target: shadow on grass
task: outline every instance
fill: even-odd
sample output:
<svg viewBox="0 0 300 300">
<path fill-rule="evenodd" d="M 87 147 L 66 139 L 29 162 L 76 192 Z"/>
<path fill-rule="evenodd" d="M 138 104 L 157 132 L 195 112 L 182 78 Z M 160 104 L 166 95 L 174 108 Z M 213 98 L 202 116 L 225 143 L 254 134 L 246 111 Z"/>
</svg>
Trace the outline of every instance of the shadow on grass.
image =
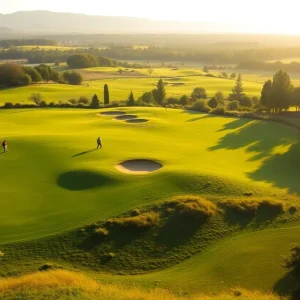
<svg viewBox="0 0 300 300">
<path fill-rule="evenodd" d="M 78 170 L 74 171 L 70 171 L 59 175 L 57 179 L 57 184 L 61 187 L 68 190 L 75 191 L 86 190 L 94 188 L 98 188 L 104 186 L 113 185 L 119 182 L 116 179 L 107 175 L 101 173 L 84 170 Z"/>
<path fill-rule="evenodd" d="M 277 293 L 281 296 L 289 296 L 297 287 L 299 283 L 293 275 L 292 272 L 289 272 L 277 282 L 276 283 L 273 288 L 273 291 Z"/>
<path fill-rule="evenodd" d="M 217 144 L 208 148 L 209 151 L 217 151 L 222 149 L 233 150 L 244 148 L 246 153 L 250 154 L 248 161 L 260 161 L 260 166 L 255 170 L 246 174 L 249 178 L 255 181 L 270 183 L 275 187 L 287 189 L 291 193 L 295 193 L 300 194 L 300 185 L 297 183 L 300 176 L 300 156 L 299 131 L 276 123 L 253 120 L 236 120 L 226 125 L 220 131 L 230 129 L 235 130 L 220 138 Z"/>
<path fill-rule="evenodd" d="M 171 248 L 185 244 L 191 240 L 195 234 L 205 222 L 205 219 L 189 218 L 185 216 L 180 216 L 176 213 L 169 217 L 167 221 L 161 229 L 157 238 L 157 243 L 165 246 Z"/>
<path fill-rule="evenodd" d="M 93 150 L 89 150 L 73 155 L 72 158 L 87 154 L 95 151 L 99 149 L 91 149 Z"/>
</svg>

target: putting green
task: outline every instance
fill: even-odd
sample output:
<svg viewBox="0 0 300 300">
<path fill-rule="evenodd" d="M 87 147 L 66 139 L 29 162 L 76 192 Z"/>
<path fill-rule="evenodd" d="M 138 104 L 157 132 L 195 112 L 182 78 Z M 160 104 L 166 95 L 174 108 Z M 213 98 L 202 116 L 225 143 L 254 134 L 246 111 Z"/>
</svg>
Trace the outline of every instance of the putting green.
<svg viewBox="0 0 300 300">
<path fill-rule="evenodd" d="M 0 222 L 0 243 L 10 242 L 23 239 L 30 239 L 55 233 L 76 227 L 118 214 L 135 207 L 162 200 L 171 195 L 182 193 L 204 194 L 208 196 L 241 196 L 246 192 L 252 192 L 257 196 L 265 195 L 283 198 L 288 193 L 300 193 L 298 182 L 300 161 L 299 152 L 299 131 L 283 125 L 258 121 L 220 117 L 183 111 L 158 108 L 129 108 L 122 111 L 150 121 L 146 123 L 130 124 L 114 120 L 112 116 L 99 116 L 100 111 L 94 110 L 62 109 L 0 110 L 0 138 L 8 141 L 9 153 L 0 155 L 0 162 L 2 177 L 0 182 L 1 192 L 0 208 L 2 215 Z M 115 167 L 120 162 L 133 159 L 147 159 L 157 161 L 164 167 L 153 173 L 138 177 L 119 172 Z M 99 135 L 103 141 L 103 149 L 96 150 L 96 140 Z"/>
</svg>

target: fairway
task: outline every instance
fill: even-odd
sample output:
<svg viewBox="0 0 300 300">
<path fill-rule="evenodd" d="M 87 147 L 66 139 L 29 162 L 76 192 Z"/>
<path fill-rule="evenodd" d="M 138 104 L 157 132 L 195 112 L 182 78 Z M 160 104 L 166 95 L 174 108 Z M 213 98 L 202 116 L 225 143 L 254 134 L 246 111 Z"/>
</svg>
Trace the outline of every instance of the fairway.
<svg viewBox="0 0 300 300">
<path fill-rule="evenodd" d="M 156 108 L 133 108 L 122 111 L 150 121 L 146 123 L 130 124 L 110 116 L 98 116 L 97 111 L 75 110 L 54 110 L 56 109 L 0 111 L 0 129 L 2 138 L 8 140 L 9 153 L 0 155 L 1 170 L 9 170 L 1 181 L 2 200 L 0 206 L 3 216 L 0 221 L 1 243 L 51 234 L 119 214 L 131 208 L 164 199 L 168 195 L 179 193 L 197 193 L 205 183 L 210 182 L 213 186 L 205 193 L 213 195 L 230 195 L 241 196 L 244 192 L 253 191 L 257 195 L 272 195 L 280 197 L 288 192 L 296 194 L 300 192 L 298 184 L 300 158 L 294 153 L 299 153 L 298 131 L 282 125 L 250 120 L 219 117 L 181 111 Z M 115 167 L 118 163 L 131 159 L 149 159 L 159 162 L 164 167 L 156 172 L 137 178 L 131 175 L 119 172 Z M 96 151 L 96 139 L 100 135 L 103 141 L 103 149 Z M 282 138 L 278 140 L 278 133 Z M 10 197 L 13 190 L 14 197 Z"/>
<path fill-rule="evenodd" d="M 103 102 L 103 88 L 104 84 L 108 84 L 110 93 L 111 101 L 127 100 L 130 92 L 133 91 L 135 98 L 137 98 L 145 92 L 149 92 L 155 88 L 159 78 L 130 77 L 128 78 L 109 78 L 98 80 L 88 81 L 84 81 L 82 85 L 78 86 L 55 84 L 35 84 L 25 87 L 6 89 L 0 90 L 0 105 L 6 102 L 19 103 L 29 103 L 28 97 L 33 93 L 38 93 L 42 94 L 48 103 L 52 101 L 57 102 L 61 101 L 66 102 L 72 98 L 77 98 L 84 96 L 91 99 L 94 94 L 98 95 L 99 99 Z M 204 76 L 190 76 L 176 77 L 181 76 L 179 71 L 170 71 L 155 69 L 154 75 L 168 74 L 168 73 L 177 72 L 177 75 L 173 73 L 173 77 L 162 78 L 166 84 L 167 97 L 174 96 L 178 98 L 185 94 L 190 95 L 195 87 L 204 87 L 207 91 L 208 96 L 211 97 L 218 91 L 222 91 L 227 98 L 236 82 L 228 79 L 206 77 Z M 244 82 L 245 94 L 252 96 L 259 96 L 262 88 L 262 84 L 253 82 Z M 186 70 L 185 72 L 194 72 Z M 112 70 L 108 68 L 110 72 Z M 107 72 L 104 70 L 104 74 Z"/>
</svg>

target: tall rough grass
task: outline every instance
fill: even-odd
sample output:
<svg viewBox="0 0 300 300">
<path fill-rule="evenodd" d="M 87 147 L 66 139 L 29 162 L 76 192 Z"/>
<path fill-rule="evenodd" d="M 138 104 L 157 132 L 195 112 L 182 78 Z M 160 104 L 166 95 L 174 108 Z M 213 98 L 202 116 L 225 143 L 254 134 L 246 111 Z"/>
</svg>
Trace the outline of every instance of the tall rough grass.
<svg viewBox="0 0 300 300">
<path fill-rule="evenodd" d="M 128 217 L 123 217 L 109 220 L 112 224 L 117 224 L 123 227 L 135 228 L 144 229 L 150 228 L 158 224 L 158 223 L 160 219 L 159 213 L 154 211 L 147 211 L 149 212 L 140 213 L 139 215 Z"/>
<path fill-rule="evenodd" d="M 171 199 L 173 200 L 169 201 L 170 205 L 175 207 L 176 211 L 181 215 L 189 217 L 197 217 L 206 218 L 210 217 L 214 215 L 218 212 L 218 210 L 217 206 L 213 203 L 207 200 L 197 196 L 183 195 L 185 196 L 178 196 Z"/>
<path fill-rule="evenodd" d="M 89 278 L 82 274 L 63 270 L 54 270 L 56 271 L 41 272 L 14 278 L 0 279 L 0 299 L 33 299 L 37 300 L 44 299 L 53 299 L 57 300 L 76 299 L 94 300 L 98 299 L 105 300 L 191 300 L 254 300 L 278 300 L 283 298 L 270 293 L 263 294 L 255 291 L 249 291 L 238 289 L 238 295 L 235 289 L 223 294 L 210 296 L 202 295 L 184 296 L 182 297 L 175 295 L 168 291 L 160 289 L 154 289 L 147 291 L 141 289 L 137 287 L 129 288 L 124 286 L 118 285 L 101 284 Z"/>
<path fill-rule="evenodd" d="M 255 198 L 250 198 L 245 199 L 242 199 L 226 200 L 219 202 L 222 207 L 231 209 L 239 213 L 254 214 L 261 208 L 265 208 L 271 210 L 269 211 L 280 213 L 284 211 L 284 203 L 278 200 L 262 198 L 255 199 Z"/>
</svg>

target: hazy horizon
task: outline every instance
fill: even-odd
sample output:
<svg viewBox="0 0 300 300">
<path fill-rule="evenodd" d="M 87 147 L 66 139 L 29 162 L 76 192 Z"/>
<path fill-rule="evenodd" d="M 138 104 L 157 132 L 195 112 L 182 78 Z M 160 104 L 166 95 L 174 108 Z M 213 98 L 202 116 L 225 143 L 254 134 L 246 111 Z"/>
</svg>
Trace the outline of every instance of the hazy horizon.
<svg viewBox="0 0 300 300">
<path fill-rule="evenodd" d="M 91 15 L 128 17 L 145 18 L 153 20 L 178 21 L 185 22 L 208 22 L 236 26 L 235 31 L 249 33 L 296 34 L 300 34 L 300 21 L 297 17 L 297 3 L 293 0 L 286 0 L 284 6 L 279 3 L 272 3 L 272 4 L 257 0 L 245 3 L 235 0 L 230 0 L 226 1 L 218 0 L 199 4 L 194 0 L 186 0 L 183 7 L 183 3 L 176 3 L 168 0 L 164 1 L 153 0 L 146 3 L 134 0 L 129 0 L 125 2 L 118 0 L 112 0 L 101 4 L 93 0 L 86 0 L 84 4 L 73 2 L 71 6 L 69 3 L 56 0 L 49 2 L 43 2 L 35 0 L 29 0 L 25 2 L 21 0 L 11 0 L 0 8 L 0 14 L 9 14 L 20 11 L 45 10 L 55 12 L 75 13 Z"/>
</svg>

